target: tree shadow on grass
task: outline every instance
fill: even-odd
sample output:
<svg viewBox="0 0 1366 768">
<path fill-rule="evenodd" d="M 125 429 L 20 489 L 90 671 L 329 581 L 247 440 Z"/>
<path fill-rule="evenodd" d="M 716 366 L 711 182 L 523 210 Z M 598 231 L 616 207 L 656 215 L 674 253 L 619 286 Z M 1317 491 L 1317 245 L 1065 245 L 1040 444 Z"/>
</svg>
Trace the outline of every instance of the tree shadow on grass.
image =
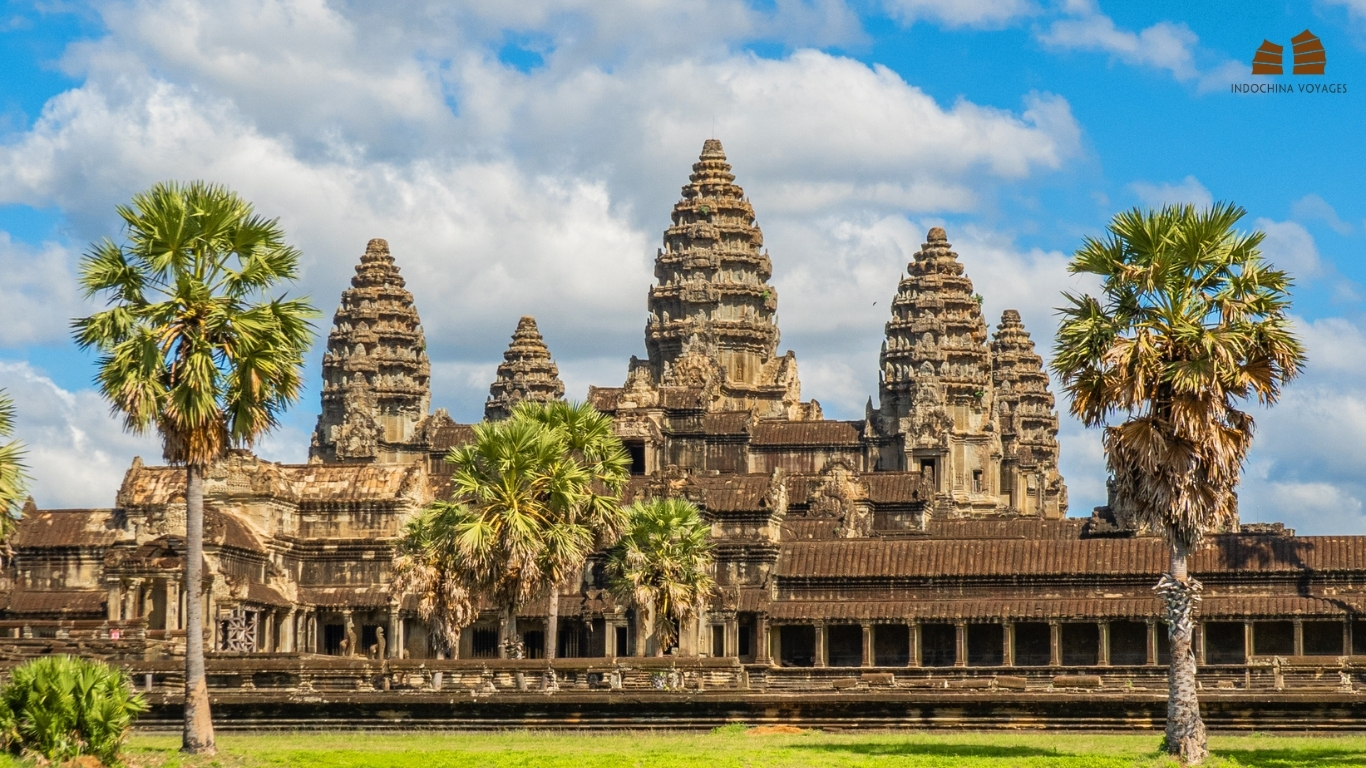
<svg viewBox="0 0 1366 768">
<path fill-rule="evenodd" d="M 1002 758 L 1050 757 L 1064 757 L 1069 755 L 1052 750 L 1021 746 L 1006 746 L 918 743 L 891 743 L 863 742 L 844 744 L 789 744 L 788 749 L 817 751 L 836 753 L 840 752 L 871 756 L 912 756 Z"/>
<path fill-rule="evenodd" d="M 1293 749 L 1222 749 L 1212 750 L 1213 755 L 1235 761 L 1240 766 L 1251 768 L 1300 768 L 1306 766 L 1366 766 L 1366 749 L 1319 748 L 1306 747 Z"/>
</svg>

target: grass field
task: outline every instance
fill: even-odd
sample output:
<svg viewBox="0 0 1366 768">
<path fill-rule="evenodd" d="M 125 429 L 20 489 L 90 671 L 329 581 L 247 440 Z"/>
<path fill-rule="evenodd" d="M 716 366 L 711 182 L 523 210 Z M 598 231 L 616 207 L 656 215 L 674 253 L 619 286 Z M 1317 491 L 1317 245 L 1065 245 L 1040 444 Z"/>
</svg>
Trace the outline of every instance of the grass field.
<svg viewBox="0 0 1366 768">
<path fill-rule="evenodd" d="M 178 753 L 178 736 L 137 736 L 132 739 L 125 757 L 132 768 L 253 768 L 269 766 L 305 766 L 311 768 L 794 768 L 846 766 L 1086 768 L 1176 765 L 1157 753 L 1158 735 L 948 733 L 758 734 L 733 726 L 712 733 L 630 732 L 604 734 L 512 732 L 485 734 L 408 733 L 404 734 L 322 733 L 239 735 L 219 735 L 220 755 L 211 759 L 183 759 Z M 1211 738 L 1214 757 L 1207 765 L 1266 768 L 1366 766 L 1366 737 L 1296 737 L 1255 735 Z"/>
</svg>

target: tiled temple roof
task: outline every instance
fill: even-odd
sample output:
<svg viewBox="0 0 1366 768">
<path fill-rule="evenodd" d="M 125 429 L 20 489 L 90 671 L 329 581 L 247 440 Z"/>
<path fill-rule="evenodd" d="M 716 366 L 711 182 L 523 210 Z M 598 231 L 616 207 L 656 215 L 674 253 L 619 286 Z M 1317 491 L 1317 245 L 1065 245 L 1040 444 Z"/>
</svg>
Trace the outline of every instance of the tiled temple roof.
<svg viewBox="0 0 1366 768">
<path fill-rule="evenodd" d="M 46 510 L 29 512 L 19 522 L 9 544 L 15 548 L 81 547 L 101 547 L 110 545 L 118 539 L 119 532 L 109 527 L 113 511 L 105 509 L 78 509 L 74 510 Z"/>
<path fill-rule="evenodd" d="M 768 445 L 783 446 L 810 446 L 831 447 L 842 446 L 857 447 L 861 445 L 862 422 L 826 421 L 774 421 L 765 420 L 757 423 L 752 430 L 751 444 L 758 446 Z"/>
<path fill-rule="evenodd" d="M 102 590 L 60 590 L 42 591 L 19 588 L 10 594 L 7 609 L 8 613 L 23 615 L 64 614 L 92 614 L 104 612 L 107 593 Z"/>
</svg>

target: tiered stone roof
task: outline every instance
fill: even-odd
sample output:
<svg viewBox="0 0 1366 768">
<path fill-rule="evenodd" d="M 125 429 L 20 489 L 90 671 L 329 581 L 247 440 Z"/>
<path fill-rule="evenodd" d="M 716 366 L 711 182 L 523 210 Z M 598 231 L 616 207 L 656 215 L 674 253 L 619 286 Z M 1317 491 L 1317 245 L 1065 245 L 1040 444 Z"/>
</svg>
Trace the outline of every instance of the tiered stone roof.
<svg viewBox="0 0 1366 768">
<path fill-rule="evenodd" d="M 944 401 L 982 400 L 990 386 L 990 366 L 987 347 L 987 331 L 973 286 L 941 227 L 930 228 L 926 242 L 914 256 L 893 300 L 891 321 L 886 324 L 886 340 L 880 357 L 881 379 L 880 396 L 884 414 L 892 418 L 902 418 L 912 411 L 919 382 L 932 376 Z"/>
<path fill-rule="evenodd" d="M 563 399 L 565 388 L 558 375 L 558 370 L 532 316 L 523 316 L 520 320 L 508 348 L 504 354 L 504 362 L 498 366 L 497 376 L 490 389 L 490 394 L 485 406 L 485 418 L 490 420 L 507 419 L 516 404 L 524 400 L 546 402 Z"/>
<path fill-rule="evenodd" d="M 992 375 L 1005 456 L 1016 458 L 1022 466 L 1046 465 L 1056 467 L 1058 459 L 1057 435 L 1059 427 L 1054 398 L 1049 389 L 1049 378 L 1043 367 L 1043 360 L 1035 351 L 1035 347 L 1016 310 L 1005 310 L 991 344 Z"/>
<path fill-rule="evenodd" d="M 416 425 L 426 417 L 430 402 L 430 366 L 420 321 L 411 293 L 407 289 L 384 239 L 371 239 L 348 289 L 343 292 L 323 360 L 322 409 L 309 455 L 327 461 L 365 461 L 385 458 L 384 444 L 405 444 L 413 439 Z"/>
</svg>

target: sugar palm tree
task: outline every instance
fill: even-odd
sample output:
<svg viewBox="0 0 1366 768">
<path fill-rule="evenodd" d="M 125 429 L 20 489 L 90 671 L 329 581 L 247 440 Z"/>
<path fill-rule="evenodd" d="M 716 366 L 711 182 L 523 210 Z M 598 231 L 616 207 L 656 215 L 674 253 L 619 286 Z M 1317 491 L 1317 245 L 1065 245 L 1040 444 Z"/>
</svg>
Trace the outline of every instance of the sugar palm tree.
<svg viewBox="0 0 1366 768">
<path fill-rule="evenodd" d="M 81 264 L 81 283 L 88 297 L 104 297 L 108 308 L 72 323 L 78 346 L 99 351 L 97 383 L 130 432 L 158 432 L 166 462 L 186 467 L 186 563 L 187 613 L 184 751 L 197 753 L 213 752 L 214 740 L 204 669 L 202 602 L 203 488 L 205 469 L 232 447 L 248 447 L 277 424 L 279 414 L 300 395 L 303 355 L 313 339 L 311 320 L 319 315 L 306 299 L 271 298 L 267 293 L 297 277 L 299 252 L 287 244 L 278 222 L 255 214 L 251 205 L 225 187 L 199 182 L 166 182 L 134 196 L 131 205 L 116 209 L 124 222 L 126 245 L 106 239 L 93 245 Z"/>
<path fill-rule="evenodd" d="M 24 451 L 22 443 L 18 439 L 5 443 L 0 443 L 0 545 L 6 546 L 12 533 L 19 513 L 20 505 L 25 496 L 25 468 L 23 462 Z M 4 391 L 0 389 L 0 439 L 7 438 L 13 434 L 15 411 L 13 402 Z"/>
<path fill-rule="evenodd" d="M 659 655 L 677 642 L 679 629 L 694 616 L 716 588 L 711 572 L 714 560 L 709 525 L 703 520 L 697 507 L 685 499 L 663 498 L 634 503 L 628 510 L 629 521 L 624 535 L 608 554 L 607 573 L 611 589 L 618 599 L 635 606 L 642 638 L 651 631 L 655 639 L 654 655 Z"/>
<path fill-rule="evenodd" d="M 1071 400 L 1071 412 L 1088 426 L 1103 426 L 1108 468 L 1114 484 L 1116 514 L 1165 535 L 1170 549 L 1170 569 L 1155 588 L 1164 601 L 1171 642 L 1170 687 L 1165 749 L 1188 763 L 1200 763 L 1208 754 L 1196 691 L 1192 612 L 1202 587 L 1188 574 L 1187 558 L 1206 533 L 1236 522 L 1236 488 L 1253 435 L 1253 417 L 1241 409 L 1252 398 L 1266 406 L 1277 402 L 1283 384 L 1297 376 L 1305 362 L 1304 350 L 1288 326 L 1290 276 L 1266 264 L 1259 253 L 1262 232 L 1241 233 L 1233 229 L 1246 211 L 1232 204 L 1220 203 L 1202 211 L 1188 205 L 1116 214 L 1103 240 L 1088 238 L 1069 264 L 1070 272 L 1097 275 L 1102 283 L 1102 296 L 1068 295 L 1052 364 Z"/>
<path fill-rule="evenodd" d="M 612 420 L 587 403 L 522 401 L 514 410 L 510 418 L 532 421 L 555 431 L 559 436 L 566 455 L 582 469 L 585 483 L 580 503 L 557 508 L 555 517 L 546 533 L 541 561 L 549 592 L 545 655 L 546 661 L 553 661 L 557 653 L 559 596 L 562 586 L 579 578 L 585 562 L 594 548 L 602 548 L 614 543 L 629 520 L 619 501 L 619 496 L 629 477 L 630 460 L 614 430 Z"/>
</svg>

